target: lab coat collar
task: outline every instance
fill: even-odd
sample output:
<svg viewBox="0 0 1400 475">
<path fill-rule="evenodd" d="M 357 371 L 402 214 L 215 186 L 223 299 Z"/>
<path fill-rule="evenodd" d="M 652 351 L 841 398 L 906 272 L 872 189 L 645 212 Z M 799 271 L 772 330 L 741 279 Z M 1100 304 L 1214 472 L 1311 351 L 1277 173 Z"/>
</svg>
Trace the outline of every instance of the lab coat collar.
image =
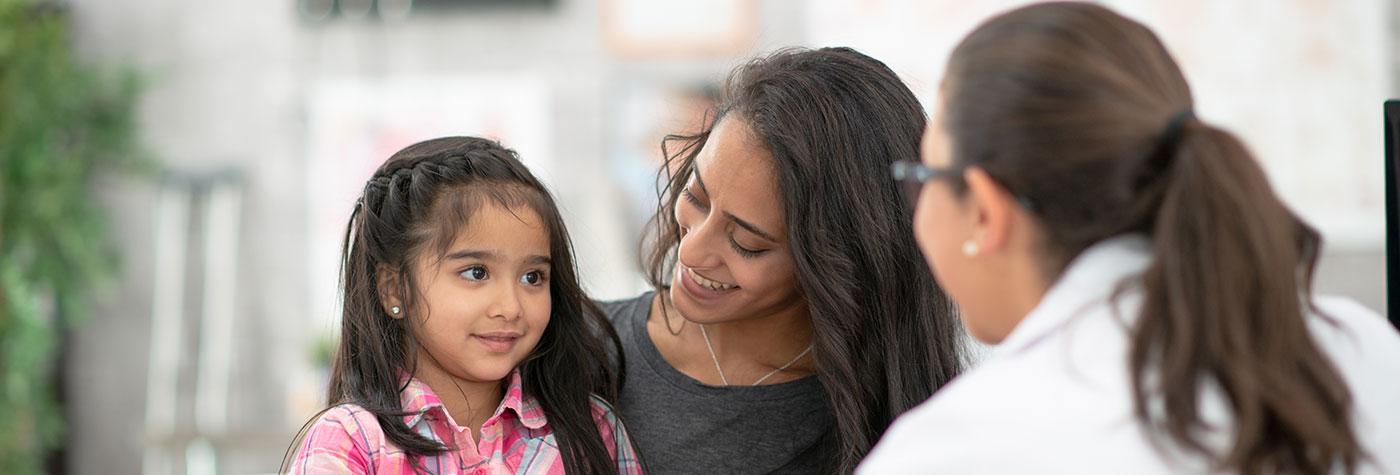
<svg viewBox="0 0 1400 475">
<path fill-rule="evenodd" d="M 1095 304 L 1106 303 L 1121 283 L 1139 277 L 1152 262 L 1152 243 L 1145 235 L 1131 234 L 1109 238 L 1099 242 L 1082 251 L 1071 263 L 1046 293 L 1038 304 L 994 350 L 1000 354 L 1016 352 L 1034 345 L 1064 327 Z"/>
</svg>

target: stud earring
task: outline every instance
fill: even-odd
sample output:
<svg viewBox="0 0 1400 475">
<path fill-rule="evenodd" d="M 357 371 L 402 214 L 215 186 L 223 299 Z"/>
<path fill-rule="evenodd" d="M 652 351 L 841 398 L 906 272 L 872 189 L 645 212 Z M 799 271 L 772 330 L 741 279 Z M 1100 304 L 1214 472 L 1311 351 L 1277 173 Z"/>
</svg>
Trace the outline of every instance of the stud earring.
<svg viewBox="0 0 1400 475">
<path fill-rule="evenodd" d="M 971 257 L 975 256 L 980 252 L 980 247 L 974 240 L 969 240 L 962 244 L 962 251 L 966 256 Z"/>
<path fill-rule="evenodd" d="M 396 306 L 392 306 L 391 309 L 391 313 L 395 315 L 397 315 L 401 313 L 401 311 L 400 307 Z"/>
</svg>

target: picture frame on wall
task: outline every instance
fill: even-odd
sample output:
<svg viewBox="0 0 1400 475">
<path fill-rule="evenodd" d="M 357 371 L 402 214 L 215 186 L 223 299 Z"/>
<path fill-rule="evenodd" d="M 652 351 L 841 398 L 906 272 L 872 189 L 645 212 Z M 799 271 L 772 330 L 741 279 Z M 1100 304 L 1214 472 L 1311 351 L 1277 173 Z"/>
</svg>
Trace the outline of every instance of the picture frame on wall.
<svg viewBox="0 0 1400 475">
<path fill-rule="evenodd" d="M 644 58 L 730 56 L 742 54 L 756 42 L 758 35 L 758 18 L 757 5 L 754 0 L 602 0 L 600 4 L 600 28 L 607 49 L 618 56 Z"/>
</svg>

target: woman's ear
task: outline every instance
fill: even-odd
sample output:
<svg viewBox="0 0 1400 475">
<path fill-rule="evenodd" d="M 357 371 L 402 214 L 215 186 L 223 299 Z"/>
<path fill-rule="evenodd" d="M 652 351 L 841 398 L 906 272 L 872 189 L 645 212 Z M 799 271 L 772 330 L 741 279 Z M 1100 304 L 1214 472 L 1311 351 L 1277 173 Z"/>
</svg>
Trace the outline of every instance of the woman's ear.
<svg viewBox="0 0 1400 475">
<path fill-rule="evenodd" d="M 970 243 L 964 247 L 975 251 L 969 254 L 986 254 L 1004 251 L 1015 226 L 1014 214 L 1017 204 L 1016 198 L 984 170 L 976 166 L 969 166 L 964 171 L 963 177 L 968 189 L 969 204 L 974 208 L 975 219 L 973 235 L 968 237 Z"/>
<path fill-rule="evenodd" d="M 398 271 L 385 264 L 378 264 L 376 268 L 376 285 L 384 310 L 391 318 L 400 319 L 406 315 L 401 294 L 401 277 Z"/>
</svg>

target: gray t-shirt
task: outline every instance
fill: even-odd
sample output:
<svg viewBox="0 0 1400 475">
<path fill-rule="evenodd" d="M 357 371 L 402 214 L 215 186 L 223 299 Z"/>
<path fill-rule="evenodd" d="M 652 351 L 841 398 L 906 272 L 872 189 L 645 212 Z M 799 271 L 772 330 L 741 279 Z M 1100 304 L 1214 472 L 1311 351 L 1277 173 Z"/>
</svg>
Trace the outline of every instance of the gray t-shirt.
<svg viewBox="0 0 1400 475">
<path fill-rule="evenodd" d="M 703 384 L 678 371 L 663 359 L 647 332 L 647 320 L 654 294 L 650 291 L 634 299 L 599 303 L 619 334 L 627 361 L 626 378 L 617 406 L 630 435 L 650 473 L 820 473 L 834 451 L 834 422 L 821 385 L 815 376 L 773 385 L 719 387 Z"/>
</svg>

